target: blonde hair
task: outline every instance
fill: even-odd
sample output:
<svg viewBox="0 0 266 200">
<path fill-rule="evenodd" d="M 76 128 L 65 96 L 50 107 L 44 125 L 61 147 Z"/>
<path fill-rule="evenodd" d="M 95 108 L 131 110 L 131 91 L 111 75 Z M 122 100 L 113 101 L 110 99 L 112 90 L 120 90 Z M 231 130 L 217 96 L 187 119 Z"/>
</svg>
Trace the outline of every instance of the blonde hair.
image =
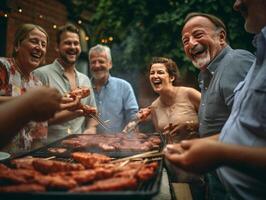
<svg viewBox="0 0 266 200">
<path fill-rule="evenodd" d="M 47 38 L 47 43 L 48 43 L 49 38 L 47 33 L 41 26 L 33 24 L 24 24 L 20 26 L 17 30 L 15 34 L 15 37 L 13 45 L 13 51 L 12 56 L 15 57 L 16 57 L 17 54 L 16 47 L 18 47 L 23 40 L 27 38 L 28 34 L 34 29 L 37 29 L 45 34 Z"/>
</svg>

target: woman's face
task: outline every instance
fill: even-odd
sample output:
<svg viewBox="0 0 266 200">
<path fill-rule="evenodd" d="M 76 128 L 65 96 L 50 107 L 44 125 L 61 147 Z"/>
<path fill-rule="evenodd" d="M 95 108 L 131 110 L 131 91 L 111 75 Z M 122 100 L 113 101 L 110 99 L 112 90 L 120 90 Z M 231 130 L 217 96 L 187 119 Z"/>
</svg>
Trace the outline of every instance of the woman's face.
<svg viewBox="0 0 266 200">
<path fill-rule="evenodd" d="M 23 40 L 21 42 L 16 48 L 17 54 L 16 59 L 18 62 L 20 67 L 21 67 L 28 72 L 30 72 L 37 68 L 42 63 L 44 59 L 46 54 L 47 42 L 47 38 L 45 34 L 41 31 L 36 28 L 29 32 L 27 37 Z"/>
<path fill-rule="evenodd" d="M 149 79 L 152 87 L 155 92 L 159 93 L 165 89 L 172 86 L 172 83 L 174 79 L 174 77 L 170 77 L 164 64 L 160 63 L 156 63 L 152 65 L 150 69 Z"/>
</svg>

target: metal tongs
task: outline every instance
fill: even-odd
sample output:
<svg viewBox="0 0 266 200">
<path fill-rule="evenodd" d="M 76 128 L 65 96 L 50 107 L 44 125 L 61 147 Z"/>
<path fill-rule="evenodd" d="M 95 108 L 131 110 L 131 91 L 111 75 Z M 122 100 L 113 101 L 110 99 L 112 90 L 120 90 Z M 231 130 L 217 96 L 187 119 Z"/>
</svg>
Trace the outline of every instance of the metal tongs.
<svg viewBox="0 0 266 200">
<path fill-rule="evenodd" d="M 107 124 L 103 121 L 100 119 L 99 115 L 95 114 L 89 114 L 90 118 L 91 117 L 99 123 L 102 127 L 108 131 L 110 131 Z"/>
<path fill-rule="evenodd" d="M 141 121 L 141 120 L 137 118 L 133 120 L 128 123 L 122 131 L 122 133 L 128 134 L 132 134 L 132 133 L 136 132 L 137 127 L 138 125 Z"/>
</svg>

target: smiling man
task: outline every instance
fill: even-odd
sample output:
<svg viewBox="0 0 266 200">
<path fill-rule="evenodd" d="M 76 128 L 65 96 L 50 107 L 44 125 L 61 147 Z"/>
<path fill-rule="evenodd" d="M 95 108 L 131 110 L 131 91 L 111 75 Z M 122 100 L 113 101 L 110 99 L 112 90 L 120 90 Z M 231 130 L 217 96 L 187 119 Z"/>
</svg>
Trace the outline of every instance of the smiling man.
<svg viewBox="0 0 266 200">
<path fill-rule="evenodd" d="M 235 50 L 230 47 L 227 42 L 227 38 L 226 27 L 220 19 L 212 15 L 203 13 L 191 13 L 187 15 L 182 31 L 182 37 L 183 47 L 186 55 L 191 61 L 196 68 L 200 69 L 199 80 L 202 96 L 199 111 L 199 133 L 200 137 L 207 137 L 219 134 L 230 114 L 232 108 L 234 96 L 233 92 L 238 83 L 243 80 L 251 66 L 254 59 L 255 59 L 253 55 L 247 51 L 243 50 Z M 209 195 L 211 199 L 224 199 L 224 192 L 218 179 L 216 173 L 209 173 L 207 177 Z"/>
<path fill-rule="evenodd" d="M 90 65 L 90 70 L 92 77 L 93 90 L 94 90 L 97 106 L 99 112 L 100 118 L 104 121 L 109 120 L 109 130 L 105 130 L 103 127 L 99 126 L 97 128 L 97 132 L 102 133 L 106 132 L 110 132 L 114 133 L 121 132 L 127 123 L 132 120 L 136 118 L 136 114 L 138 111 L 138 106 L 134 92 L 132 86 L 128 82 L 124 80 L 110 75 L 110 70 L 112 67 L 112 60 L 110 48 L 108 46 L 100 45 L 96 45 L 90 49 L 88 56 Z"/>
<path fill-rule="evenodd" d="M 91 92 L 90 95 L 91 96 L 80 99 L 82 104 L 90 105 L 96 107 L 94 96 L 89 78 L 84 74 L 81 73 L 76 70 L 76 64 L 78 59 L 81 52 L 80 39 L 79 35 L 79 31 L 73 24 L 68 24 L 59 28 L 56 36 L 57 42 L 56 50 L 58 53 L 58 58 L 51 64 L 43 67 L 35 71 L 35 74 L 39 77 L 43 84 L 48 86 L 57 88 L 60 92 L 63 95 L 79 87 L 89 87 Z M 77 105 L 77 110 L 70 111 L 66 110 L 57 113 L 53 119 L 49 120 L 49 124 L 48 129 L 49 129 L 48 136 L 49 142 L 61 138 L 65 136 L 69 133 L 82 133 L 86 129 L 86 133 L 96 133 L 96 128 L 97 122 L 92 119 L 86 119 L 80 111 Z"/>
</svg>

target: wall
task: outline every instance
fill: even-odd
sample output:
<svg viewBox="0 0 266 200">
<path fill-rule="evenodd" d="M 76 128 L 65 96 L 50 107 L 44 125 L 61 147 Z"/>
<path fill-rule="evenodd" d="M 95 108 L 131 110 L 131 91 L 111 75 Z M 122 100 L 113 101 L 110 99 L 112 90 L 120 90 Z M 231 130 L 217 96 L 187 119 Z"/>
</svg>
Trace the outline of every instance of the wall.
<svg viewBox="0 0 266 200">
<path fill-rule="evenodd" d="M 57 27 L 62 25 L 66 23 L 68 16 L 66 6 L 57 0 L 7 0 L 7 6 L 11 9 L 8 15 L 7 32 L 6 56 L 11 56 L 13 48 L 14 35 L 16 30 L 21 24 L 26 23 L 33 23 L 42 26 L 47 32 L 49 36 L 49 44 L 46 59 L 46 63 L 51 63 L 55 59 L 57 54 L 55 50 L 56 40 L 55 36 L 56 30 L 53 26 L 56 25 Z M 23 9 L 21 13 L 19 12 L 19 8 Z"/>
</svg>

